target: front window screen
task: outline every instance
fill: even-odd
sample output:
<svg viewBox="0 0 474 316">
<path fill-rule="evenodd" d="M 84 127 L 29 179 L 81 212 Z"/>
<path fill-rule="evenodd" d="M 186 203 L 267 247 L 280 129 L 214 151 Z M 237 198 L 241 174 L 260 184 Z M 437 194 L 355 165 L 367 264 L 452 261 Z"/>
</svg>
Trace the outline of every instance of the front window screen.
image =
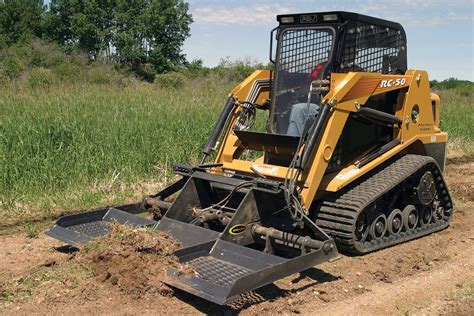
<svg viewBox="0 0 474 316">
<path fill-rule="evenodd" d="M 270 132 L 282 134 L 287 134 L 290 115 L 292 109 L 296 104 L 306 103 L 310 85 L 313 80 L 322 79 L 333 50 L 334 34 L 333 29 L 329 28 L 319 28 L 315 29 L 292 29 L 284 30 L 280 37 L 276 73 L 275 91 L 272 110 L 269 125 Z M 318 96 L 311 103 L 319 103 Z"/>
</svg>

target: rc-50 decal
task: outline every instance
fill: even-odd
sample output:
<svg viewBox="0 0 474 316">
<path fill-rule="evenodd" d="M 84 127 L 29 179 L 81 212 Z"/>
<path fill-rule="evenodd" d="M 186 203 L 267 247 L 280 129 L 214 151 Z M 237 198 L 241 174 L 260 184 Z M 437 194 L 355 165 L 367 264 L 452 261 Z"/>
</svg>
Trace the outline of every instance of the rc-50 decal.
<svg viewBox="0 0 474 316">
<path fill-rule="evenodd" d="M 380 83 L 379 88 L 388 88 L 396 86 L 401 86 L 405 85 L 407 81 L 406 78 L 395 78 L 397 79 L 393 79 L 381 80 Z"/>
</svg>

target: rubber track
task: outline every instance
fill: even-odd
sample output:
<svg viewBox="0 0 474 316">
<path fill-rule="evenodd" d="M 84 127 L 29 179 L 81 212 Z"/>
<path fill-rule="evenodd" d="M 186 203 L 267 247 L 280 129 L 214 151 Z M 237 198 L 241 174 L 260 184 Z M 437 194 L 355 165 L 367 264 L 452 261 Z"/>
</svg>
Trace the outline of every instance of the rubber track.
<svg viewBox="0 0 474 316">
<path fill-rule="evenodd" d="M 379 240 L 373 240 L 362 244 L 354 240 L 355 224 L 360 213 L 373 202 L 422 168 L 428 165 L 433 170 L 440 170 L 433 158 L 427 156 L 405 155 L 390 164 L 353 187 L 345 190 L 341 194 L 330 197 L 323 202 L 317 213 L 316 224 L 335 239 L 338 249 L 344 252 L 359 255 L 387 247 L 426 235 L 447 227 L 452 216 L 452 211 L 448 218 L 444 218 L 409 232 L 402 232 L 394 236 L 386 236 Z M 440 172 L 435 177 L 439 190 L 438 194 L 447 208 L 452 210 L 452 203 L 445 183 Z"/>
</svg>

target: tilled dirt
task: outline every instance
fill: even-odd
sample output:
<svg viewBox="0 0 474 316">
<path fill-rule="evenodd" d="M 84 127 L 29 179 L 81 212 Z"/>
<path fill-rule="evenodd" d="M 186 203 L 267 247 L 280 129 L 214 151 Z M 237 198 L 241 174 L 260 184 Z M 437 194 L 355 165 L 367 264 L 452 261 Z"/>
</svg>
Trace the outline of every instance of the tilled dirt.
<svg viewBox="0 0 474 316">
<path fill-rule="evenodd" d="M 221 307 L 177 290 L 173 291 L 160 282 L 164 268 L 169 266 L 189 272 L 175 261 L 172 252 L 177 245 L 165 235 L 151 238 L 146 234 L 129 233 L 119 230 L 114 238 L 96 241 L 79 252 L 71 252 L 60 243 L 43 235 L 36 239 L 29 239 L 18 235 L 0 236 L 0 293 L 0 313 L 17 314 L 91 314 L 194 314 L 198 313 L 225 314 L 240 313 L 245 315 L 256 314 L 352 314 L 444 314 L 473 315 L 474 309 L 474 159 L 463 157 L 449 159 L 445 176 L 455 200 L 455 210 L 453 222 L 448 229 L 417 240 L 360 257 L 343 257 L 336 262 L 323 264 L 298 274 L 293 275 L 245 295 L 238 301 L 229 306 Z"/>
</svg>

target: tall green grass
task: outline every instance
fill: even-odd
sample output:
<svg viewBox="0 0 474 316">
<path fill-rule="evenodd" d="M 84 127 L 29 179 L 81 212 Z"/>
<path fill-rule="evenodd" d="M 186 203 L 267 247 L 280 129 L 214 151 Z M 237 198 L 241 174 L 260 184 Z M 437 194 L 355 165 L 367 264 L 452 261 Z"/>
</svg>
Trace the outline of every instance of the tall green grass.
<svg viewBox="0 0 474 316">
<path fill-rule="evenodd" d="M 64 208 L 78 208 L 98 205 L 113 191 L 125 191 L 124 195 L 116 197 L 119 202 L 134 192 L 127 191 L 126 186 L 140 181 L 162 183 L 167 170 L 175 163 L 196 163 L 201 150 L 220 112 L 231 84 L 208 80 L 190 81 L 179 90 L 143 83 L 126 87 L 115 85 L 75 85 L 55 86 L 48 89 L 6 88 L 0 90 L 0 182 L 1 218 L 4 224 L 14 222 L 19 218 L 44 218 L 52 208 L 52 216 Z M 110 188 L 116 182 L 126 189 Z"/>
<path fill-rule="evenodd" d="M 439 94 L 441 99 L 441 113 L 440 117 L 441 121 L 441 128 L 449 132 L 449 138 L 455 140 L 461 144 L 468 153 L 473 154 L 474 152 L 474 84 L 453 89 L 440 90 Z"/>
<path fill-rule="evenodd" d="M 197 163 L 200 152 L 212 129 L 228 93 L 235 84 L 213 78 L 188 79 L 180 88 L 173 88 L 166 85 L 142 83 L 133 80 L 127 83 L 55 83 L 41 89 L 27 84 L 14 84 L 0 87 L 0 226 L 57 217 L 60 213 L 100 206 L 104 204 L 121 203 L 144 193 L 152 193 L 160 188 L 170 177 L 169 170 L 174 163 Z M 441 112 L 442 128 L 450 132 L 450 140 L 457 140 L 467 148 L 473 148 L 474 143 L 472 89 L 441 91 L 442 108 Z"/>
</svg>

